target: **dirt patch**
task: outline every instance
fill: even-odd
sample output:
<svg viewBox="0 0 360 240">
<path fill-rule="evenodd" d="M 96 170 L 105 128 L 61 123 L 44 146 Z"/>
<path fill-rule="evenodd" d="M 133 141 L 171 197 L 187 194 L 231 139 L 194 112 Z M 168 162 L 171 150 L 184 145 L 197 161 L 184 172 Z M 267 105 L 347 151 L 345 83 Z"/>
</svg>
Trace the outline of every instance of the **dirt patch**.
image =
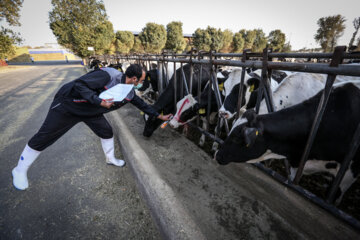
<svg viewBox="0 0 360 240">
<path fill-rule="evenodd" d="M 0 66 L 0 73 L 10 72 L 13 71 L 23 69 L 28 69 L 34 66 L 13 66 L 9 65 L 11 66 Z"/>
</svg>

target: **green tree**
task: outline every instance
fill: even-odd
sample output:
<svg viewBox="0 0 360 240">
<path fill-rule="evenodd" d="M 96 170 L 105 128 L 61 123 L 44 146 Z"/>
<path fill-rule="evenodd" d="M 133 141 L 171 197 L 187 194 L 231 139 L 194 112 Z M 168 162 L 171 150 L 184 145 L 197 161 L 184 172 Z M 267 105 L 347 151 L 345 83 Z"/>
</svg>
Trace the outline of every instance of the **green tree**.
<svg viewBox="0 0 360 240">
<path fill-rule="evenodd" d="M 174 21 L 166 25 L 167 36 L 167 40 L 166 43 L 165 48 L 173 51 L 178 53 L 182 52 L 185 48 L 186 46 L 186 42 L 183 35 L 182 26 L 183 25 L 182 22 L 178 22 Z"/>
<path fill-rule="evenodd" d="M 244 49 L 252 49 L 256 36 L 256 31 L 254 30 L 247 30 L 243 29 L 238 32 L 241 33 L 244 40 Z"/>
<path fill-rule="evenodd" d="M 234 35 L 232 31 L 228 29 L 225 29 L 223 32 L 223 46 L 220 50 L 220 52 L 223 52 L 228 53 L 232 51 L 233 45 L 233 41 Z"/>
<path fill-rule="evenodd" d="M 21 25 L 19 21 L 20 15 L 19 13 L 21 6 L 22 8 L 23 0 L 1 0 L 0 3 L 0 22 L 4 20 L 4 19 L 12 26 L 19 26 Z"/>
<path fill-rule="evenodd" d="M 193 45 L 199 50 L 210 51 L 211 37 L 209 33 L 205 30 L 198 28 L 193 34 Z"/>
<path fill-rule="evenodd" d="M 1 26 L 0 35 L 0 58 L 4 58 L 15 54 L 16 49 L 15 44 L 20 44 L 22 40 L 19 35 L 19 34 L 14 32 L 10 29 L 9 29 L 2 27 Z"/>
<path fill-rule="evenodd" d="M 220 28 L 218 29 L 209 26 L 208 25 L 207 30 L 211 38 L 211 42 L 210 47 L 211 50 L 214 50 L 218 52 L 223 47 L 224 43 L 224 37 L 223 33 Z"/>
<path fill-rule="evenodd" d="M 143 31 L 139 34 L 139 39 L 140 39 L 145 51 L 147 52 L 154 53 L 160 53 L 163 48 L 165 47 L 166 41 L 166 31 L 164 26 L 154 23 L 147 23 L 145 27 L 141 30 Z"/>
<path fill-rule="evenodd" d="M 116 48 L 116 52 L 123 53 L 129 53 L 132 48 L 133 48 L 135 39 L 133 33 L 129 31 L 117 31 L 116 34 L 116 39 L 115 44 Z"/>
<path fill-rule="evenodd" d="M 74 53 L 83 58 L 91 55 L 93 52 L 88 50 L 88 47 L 94 47 L 95 52 L 100 54 L 104 52 L 104 50 L 108 49 L 114 37 L 113 25 L 108 20 L 103 2 L 98 0 L 52 0 L 53 10 L 49 13 L 50 27 L 57 39 L 58 43 L 67 48 L 71 49 Z"/>
<path fill-rule="evenodd" d="M 342 36 L 345 29 L 345 24 L 344 26 L 345 19 L 343 16 L 339 15 L 333 15 L 335 16 L 331 16 L 320 18 L 317 23 L 319 27 L 316 34 L 314 35 L 315 39 L 321 46 L 324 52 L 332 52 L 337 43 L 338 39 Z"/>
<path fill-rule="evenodd" d="M 284 46 L 282 50 L 282 52 L 291 52 L 292 48 L 291 43 L 290 45 L 290 41 L 288 41 L 288 42 L 284 44 Z"/>
<path fill-rule="evenodd" d="M 106 20 L 95 27 L 95 35 L 100 37 L 95 39 L 95 44 L 94 46 L 96 50 L 97 48 L 97 54 L 102 54 L 110 51 L 111 45 L 113 42 L 115 38 L 115 36 L 112 23 L 110 21 Z"/>
<path fill-rule="evenodd" d="M 146 52 L 144 50 L 144 48 L 140 39 L 138 38 L 140 37 L 135 37 L 134 40 L 133 49 L 132 47 L 131 52 L 136 53 L 142 53 Z"/>
<path fill-rule="evenodd" d="M 276 52 L 281 52 L 284 46 L 285 42 L 285 35 L 281 30 L 277 29 L 278 30 L 271 31 L 268 37 L 269 47 L 273 48 L 273 51 Z"/>
<path fill-rule="evenodd" d="M 355 30 L 351 39 L 349 43 L 349 48 L 351 48 L 353 44 L 357 34 L 360 27 L 360 17 L 356 18 L 353 21 L 353 23 Z"/>
<path fill-rule="evenodd" d="M 219 29 L 218 29 L 208 26 L 206 30 L 201 30 L 203 29 L 198 28 L 193 35 L 194 39 L 194 46 L 200 50 L 210 51 L 211 50 L 219 51 L 223 47 L 224 43 L 224 37 L 223 32 Z"/>
<path fill-rule="evenodd" d="M 242 51 L 244 49 L 245 41 L 243 37 L 243 34 L 240 32 L 236 33 L 235 32 L 233 39 L 233 51 L 237 53 Z"/>
<path fill-rule="evenodd" d="M 265 34 L 262 29 L 255 29 L 255 36 L 254 42 L 252 48 L 252 52 L 262 52 L 264 48 L 265 48 L 267 44 L 267 40 Z"/>
<path fill-rule="evenodd" d="M 23 0 L 0 0 L 0 22 L 5 21 L 11 26 L 19 26 L 21 25 L 19 21 L 20 15 L 19 13 L 22 6 Z M 0 36 L 0 58 L 4 58 L 10 55 L 15 54 L 16 49 L 15 44 L 19 44 L 23 41 L 19 33 L 16 33 L 9 28 L 5 28 L 1 25 Z"/>
</svg>

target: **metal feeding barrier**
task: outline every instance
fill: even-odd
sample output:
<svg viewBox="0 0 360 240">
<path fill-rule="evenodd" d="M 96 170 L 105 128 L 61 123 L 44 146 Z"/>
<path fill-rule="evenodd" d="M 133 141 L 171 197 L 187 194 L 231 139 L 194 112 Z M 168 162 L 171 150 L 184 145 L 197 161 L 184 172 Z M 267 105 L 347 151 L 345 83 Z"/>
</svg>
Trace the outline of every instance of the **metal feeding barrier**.
<svg viewBox="0 0 360 240">
<path fill-rule="evenodd" d="M 349 152 L 345 157 L 337 174 L 331 186 L 326 199 L 324 200 L 304 189 L 298 185 L 301 178 L 306 161 L 307 160 L 329 98 L 330 96 L 333 84 L 337 75 L 360 76 L 360 65 L 343 64 L 343 59 L 360 59 L 360 53 L 346 53 L 346 47 L 340 46 L 335 48 L 334 53 L 273 53 L 271 49 L 265 48 L 262 53 L 252 53 L 247 50 L 240 54 L 230 53 L 203 52 L 192 49 L 189 54 L 177 54 L 165 52 L 161 54 L 143 55 L 135 55 L 117 56 L 118 59 L 125 61 L 132 61 L 142 65 L 149 69 L 151 68 L 151 62 L 156 62 L 158 71 L 158 85 L 159 95 L 163 92 L 164 88 L 169 84 L 170 76 L 168 72 L 168 64 L 173 62 L 174 104 L 175 110 L 177 101 L 184 97 L 184 90 L 188 94 L 193 94 L 193 78 L 195 74 L 198 78 L 198 84 L 195 89 L 199 104 L 201 100 L 201 80 L 203 76 L 203 66 L 207 65 L 210 66 L 210 77 L 208 81 L 209 86 L 207 119 L 209 120 L 210 116 L 211 100 L 211 89 L 213 89 L 215 94 L 218 109 L 220 109 L 222 102 L 221 94 L 216 76 L 216 72 L 219 66 L 234 66 L 242 68 L 237 106 L 236 118 L 239 117 L 240 110 L 244 92 L 243 93 L 245 74 L 246 68 L 252 68 L 261 69 L 260 85 L 255 108 L 258 114 L 261 101 L 264 97 L 268 112 L 274 112 L 274 107 L 270 85 L 272 70 L 285 70 L 289 71 L 328 74 L 325 86 L 317 110 L 313 123 L 294 181 L 290 180 L 289 162 L 285 159 L 285 167 L 287 174 L 287 179 L 276 172 L 266 167 L 261 163 L 253 164 L 282 183 L 303 195 L 315 203 L 347 222 L 355 228 L 360 229 L 360 222 L 342 211 L 336 208 L 333 204 L 338 187 L 354 157 L 360 144 L 360 121 L 349 147 Z M 219 136 L 219 131 L 216 131 L 214 135 L 200 127 L 200 118 L 198 113 L 196 124 L 188 123 L 188 125 L 198 130 L 214 141 L 223 144 L 224 142 Z M 286 62 L 276 62 L 272 60 L 275 58 L 280 59 L 293 58 L 297 59 L 301 58 L 306 59 L 331 59 L 330 64 L 324 63 L 314 63 L 304 62 L 300 63 Z M 190 64 L 190 75 L 187 80 L 183 64 Z M 180 74 L 180 96 L 177 96 L 177 74 Z M 225 120 L 226 134 L 230 133 L 227 120 Z M 224 119 L 220 118 L 216 127 L 219 129 Z M 176 63 L 180 63 L 180 69 L 177 73 Z M 194 72 L 194 65 L 198 65 L 199 70 Z M 261 60 L 252 60 L 254 57 Z"/>
</svg>

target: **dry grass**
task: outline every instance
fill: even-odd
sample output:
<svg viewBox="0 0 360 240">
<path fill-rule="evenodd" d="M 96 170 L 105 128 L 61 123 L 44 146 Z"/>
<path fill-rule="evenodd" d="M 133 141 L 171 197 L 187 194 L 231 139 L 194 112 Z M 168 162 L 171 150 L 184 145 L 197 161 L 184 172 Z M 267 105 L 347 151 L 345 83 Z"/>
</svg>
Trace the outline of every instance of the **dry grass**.
<svg viewBox="0 0 360 240">
<path fill-rule="evenodd" d="M 15 66 L 11 65 L 9 66 L 0 66 L 0 73 L 8 72 L 20 69 L 29 68 L 34 67 L 32 66 Z"/>
</svg>

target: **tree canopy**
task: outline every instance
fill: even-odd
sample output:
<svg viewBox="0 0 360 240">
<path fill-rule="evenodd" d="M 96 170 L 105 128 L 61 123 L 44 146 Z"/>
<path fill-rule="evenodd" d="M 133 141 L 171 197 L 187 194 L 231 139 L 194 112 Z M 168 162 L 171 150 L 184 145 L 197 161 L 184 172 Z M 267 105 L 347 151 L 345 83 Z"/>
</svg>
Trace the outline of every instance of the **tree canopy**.
<svg viewBox="0 0 360 240">
<path fill-rule="evenodd" d="M 269 47 L 273 48 L 273 51 L 276 52 L 280 52 L 283 50 L 285 42 L 285 34 L 281 32 L 282 31 L 278 29 L 270 32 L 268 37 Z"/>
<path fill-rule="evenodd" d="M 237 53 L 242 51 L 244 48 L 245 41 L 243 37 L 243 34 L 240 32 L 236 33 L 235 32 L 233 39 L 233 51 Z"/>
<path fill-rule="evenodd" d="M 49 14 L 50 26 L 59 43 L 65 47 L 71 49 L 76 54 L 81 57 L 87 57 L 94 53 L 88 50 L 88 47 L 94 47 L 95 53 L 102 53 L 107 49 L 109 49 L 114 37 L 114 33 L 112 23 L 108 21 L 104 5 L 102 1 L 94 0 L 52 0 L 53 9 Z"/>
<path fill-rule="evenodd" d="M 355 29 L 355 30 L 351 39 L 349 43 L 349 49 L 353 46 L 354 42 L 355 39 L 357 34 L 360 27 L 360 17 L 356 18 L 353 21 L 353 25 Z"/>
<path fill-rule="evenodd" d="M 265 47 L 266 47 L 267 43 L 267 39 L 265 35 L 265 34 L 262 29 L 256 29 L 254 30 L 255 34 L 255 37 L 252 48 L 252 52 L 262 52 Z"/>
<path fill-rule="evenodd" d="M 232 31 L 228 29 L 225 29 L 223 32 L 223 47 L 219 50 L 222 52 L 223 52 L 227 53 L 232 52 L 233 44 L 233 39 L 234 35 Z"/>
<path fill-rule="evenodd" d="M 21 25 L 19 21 L 20 15 L 19 13 L 23 3 L 23 0 L 1 0 L 0 3 L 0 21 L 3 21 L 4 19 L 12 26 L 19 26 Z"/>
<path fill-rule="evenodd" d="M 315 39 L 321 46 L 324 52 L 329 52 L 333 51 L 335 46 L 336 46 L 338 39 L 342 36 L 345 29 L 345 24 L 344 26 L 345 19 L 343 16 L 339 15 L 335 15 L 333 16 L 323 17 L 319 19 L 317 23 L 319 27 L 316 34 L 314 35 Z"/>
<path fill-rule="evenodd" d="M 9 56 L 15 54 L 16 49 L 15 44 L 20 44 L 22 40 L 19 35 L 19 34 L 14 32 L 10 29 L 9 29 L 2 27 L 1 26 L 0 35 L 0 58 L 4 58 Z"/>
<path fill-rule="evenodd" d="M 140 39 L 145 51 L 147 52 L 154 53 L 160 53 L 161 51 L 165 46 L 167 38 L 166 33 L 165 26 L 154 23 L 147 23 L 145 27 L 143 28 L 141 33 L 139 35 L 139 39 Z"/>
<path fill-rule="evenodd" d="M 123 53 L 129 53 L 132 48 L 133 48 L 135 39 L 133 33 L 129 31 L 117 31 L 116 34 L 115 47 L 116 45 L 116 52 Z"/>
<path fill-rule="evenodd" d="M 242 48 L 247 49 L 252 49 L 254 42 L 254 41 L 256 37 L 256 32 L 253 30 L 247 30 L 243 29 L 239 31 L 239 34 L 240 32 L 244 40 L 244 47 Z"/>
<path fill-rule="evenodd" d="M 19 26 L 21 25 L 19 21 L 20 15 L 20 9 L 22 6 L 24 0 L 0 0 L 0 22 L 5 21 L 11 26 Z M 16 33 L 9 28 L 5 28 L 1 25 L 0 36 L 0 58 L 4 58 L 10 55 L 15 54 L 16 49 L 15 44 L 19 44 L 23 41 L 19 33 Z"/>
<path fill-rule="evenodd" d="M 219 51 L 223 47 L 224 43 L 224 35 L 221 29 L 217 29 L 209 26 L 205 30 L 198 28 L 193 35 L 194 38 L 193 41 L 194 46 L 200 50 L 210 51 L 211 50 Z"/>
<path fill-rule="evenodd" d="M 178 22 L 174 21 L 167 24 L 166 28 L 167 34 L 167 39 L 165 48 L 173 51 L 178 53 L 182 52 L 185 48 L 186 46 L 186 42 L 183 36 L 182 26 L 182 22 Z"/>
</svg>

